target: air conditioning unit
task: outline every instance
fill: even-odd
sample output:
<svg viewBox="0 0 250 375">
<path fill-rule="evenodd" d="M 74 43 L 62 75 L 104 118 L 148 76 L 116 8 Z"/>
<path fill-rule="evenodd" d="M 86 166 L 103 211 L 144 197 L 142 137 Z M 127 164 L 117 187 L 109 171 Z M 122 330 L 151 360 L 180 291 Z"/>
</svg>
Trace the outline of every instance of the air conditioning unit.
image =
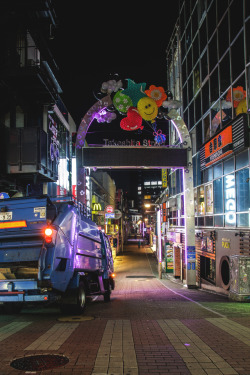
<svg viewBox="0 0 250 375">
<path fill-rule="evenodd" d="M 230 299 L 242 302 L 250 302 L 250 256 L 234 255 L 229 257 L 230 259 L 230 284 L 229 297 Z"/>
</svg>

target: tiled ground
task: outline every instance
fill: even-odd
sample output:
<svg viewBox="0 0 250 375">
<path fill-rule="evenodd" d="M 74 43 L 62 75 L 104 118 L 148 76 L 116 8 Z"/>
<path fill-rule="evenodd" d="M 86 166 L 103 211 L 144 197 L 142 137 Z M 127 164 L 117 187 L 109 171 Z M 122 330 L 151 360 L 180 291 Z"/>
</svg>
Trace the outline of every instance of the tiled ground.
<svg viewBox="0 0 250 375">
<path fill-rule="evenodd" d="M 107 375 L 162 375 L 166 374 L 181 375 L 214 375 L 229 374 L 250 375 L 250 304 L 233 303 L 228 301 L 226 297 L 197 290 L 190 290 L 177 283 L 173 283 L 166 279 L 158 280 L 155 273 L 156 263 L 148 249 L 128 245 L 123 254 L 116 257 L 115 264 L 117 276 L 115 290 L 112 294 L 111 303 L 104 303 L 101 297 L 88 302 L 84 316 L 77 320 L 63 319 L 57 307 L 29 309 L 25 309 L 18 315 L 0 315 L 0 375 L 26 374 Z M 40 372 L 14 370 L 9 363 L 14 359 L 35 354 L 57 354 L 68 357 L 69 361 L 65 366 Z"/>
</svg>

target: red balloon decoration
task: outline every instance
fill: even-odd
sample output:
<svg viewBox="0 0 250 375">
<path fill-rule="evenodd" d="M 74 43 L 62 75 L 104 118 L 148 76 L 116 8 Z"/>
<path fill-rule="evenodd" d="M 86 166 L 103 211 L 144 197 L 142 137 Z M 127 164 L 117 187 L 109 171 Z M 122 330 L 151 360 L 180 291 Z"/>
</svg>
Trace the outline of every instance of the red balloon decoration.
<svg viewBox="0 0 250 375">
<path fill-rule="evenodd" d="M 127 112 L 127 117 L 123 118 L 120 123 L 120 127 L 124 130 L 129 131 L 133 131 L 139 129 L 143 129 L 142 122 L 142 118 L 138 112 L 137 108 L 135 107 L 129 107 L 128 111 Z"/>
</svg>

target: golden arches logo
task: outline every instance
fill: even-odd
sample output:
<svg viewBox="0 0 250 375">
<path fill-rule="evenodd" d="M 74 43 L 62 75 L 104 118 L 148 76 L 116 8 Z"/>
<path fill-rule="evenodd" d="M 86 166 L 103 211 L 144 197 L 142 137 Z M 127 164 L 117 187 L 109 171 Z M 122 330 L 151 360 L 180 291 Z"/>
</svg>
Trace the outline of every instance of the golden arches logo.
<svg viewBox="0 0 250 375">
<path fill-rule="evenodd" d="M 94 203 L 93 207 L 93 211 L 101 211 L 102 210 L 101 205 L 100 203 Z"/>
</svg>

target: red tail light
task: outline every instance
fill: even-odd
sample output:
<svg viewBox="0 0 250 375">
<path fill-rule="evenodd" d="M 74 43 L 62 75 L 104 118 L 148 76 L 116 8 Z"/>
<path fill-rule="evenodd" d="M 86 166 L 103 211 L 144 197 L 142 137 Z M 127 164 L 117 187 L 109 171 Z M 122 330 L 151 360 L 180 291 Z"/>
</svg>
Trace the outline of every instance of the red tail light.
<svg viewBox="0 0 250 375">
<path fill-rule="evenodd" d="M 48 244 L 50 244 L 52 241 L 53 230 L 50 228 L 48 227 L 46 228 L 44 234 L 45 232 L 45 242 Z"/>
</svg>

